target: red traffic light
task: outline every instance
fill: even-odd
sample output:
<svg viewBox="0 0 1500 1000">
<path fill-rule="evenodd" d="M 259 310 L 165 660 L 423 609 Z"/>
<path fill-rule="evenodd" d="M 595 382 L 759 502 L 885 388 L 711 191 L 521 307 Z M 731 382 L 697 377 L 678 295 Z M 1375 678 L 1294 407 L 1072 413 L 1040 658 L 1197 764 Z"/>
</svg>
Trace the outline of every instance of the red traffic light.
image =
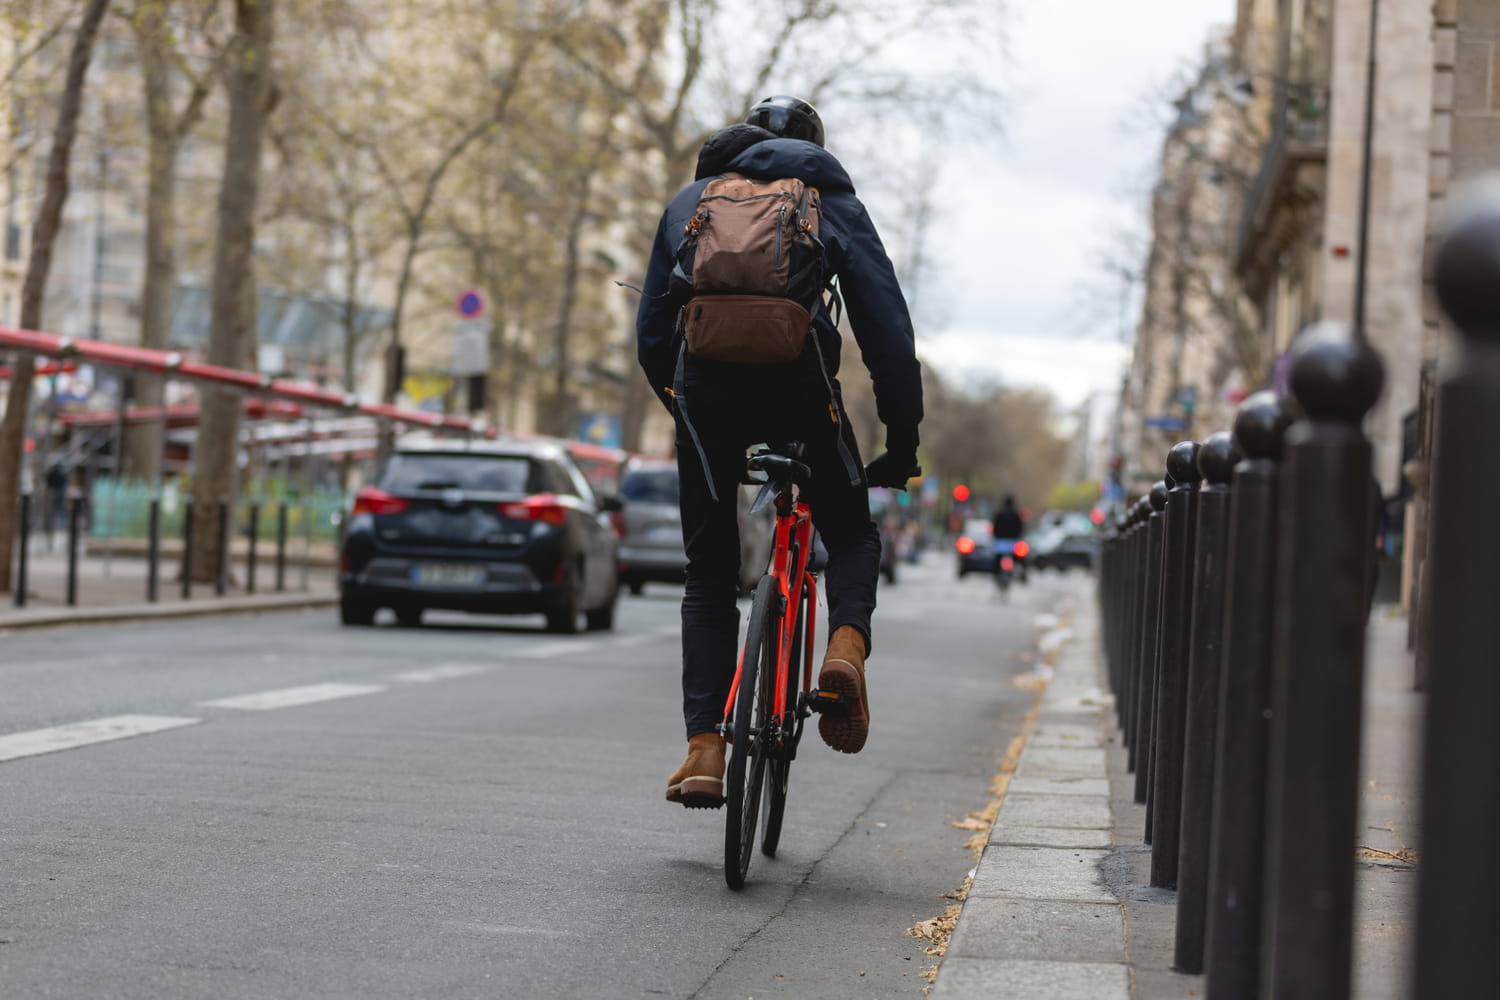
<svg viewBox="0 0 1500 1000">
<path fill-rule="evenodd" d="M 954 487 L 952 493 L 954 500 L 958 502 L 964 502 L 969 500 L 971 494 L 969 489 L 966 485 L 960 484 Z"/>
</svg>

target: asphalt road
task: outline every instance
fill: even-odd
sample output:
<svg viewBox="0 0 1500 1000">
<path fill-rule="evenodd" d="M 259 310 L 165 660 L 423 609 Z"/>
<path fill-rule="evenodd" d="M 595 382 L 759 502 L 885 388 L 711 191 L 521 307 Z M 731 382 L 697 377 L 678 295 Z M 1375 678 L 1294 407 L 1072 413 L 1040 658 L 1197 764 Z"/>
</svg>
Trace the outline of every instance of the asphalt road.
<svg viewBox="0 0 1500 1000">
<path fill-rule="evenodd" d="M 447 617 L 424 629 L 341 629 L 331 611 L 46 630 L 0 638 L 0 991 L 6 998 L 181 997 L 495 997 L 854 998 L 918 995 L 931 960 L 904 929 L 939 913 L 974 861 L 953 821 L 988 802 L 987 783 L 1034 697 L 1008 680 L 1029 667 L 1040 614 L 1082 583 L 1036 578 L 1002 605 L 985 578 L 955 581 L 948 558 L 906 569 L 900 584 L 882 588 L 870 668 L 873 727 L 868 748 L 853 758 L 826 749 L 810 725 L 794 774 L 779 857 L 754 859 L 745 891 L 730 892 L 722 880 L 723 811 L 687 811 L 662 801 L 663 785 L 684 751 L 678 690 L 676 589 L 658 586 L 622 603 L 616 632 L 557 638 L 539 631 L 540 621 Z M 41 754 L 36 750 L 98 737 L 85 723 L 101 719 L 156 732 Z"/>
</svg>

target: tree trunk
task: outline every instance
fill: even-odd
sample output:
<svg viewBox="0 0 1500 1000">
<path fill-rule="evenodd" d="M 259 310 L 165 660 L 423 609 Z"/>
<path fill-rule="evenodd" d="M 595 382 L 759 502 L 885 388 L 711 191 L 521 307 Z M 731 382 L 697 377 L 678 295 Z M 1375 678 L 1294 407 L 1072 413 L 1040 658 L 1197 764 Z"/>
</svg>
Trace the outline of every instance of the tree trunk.
<svg viewBox="0 0 1500 1000">
<path fill-rule="evenodd" d="M 263 131 L 267 113 L 274 0 L 235 0 L 235 35 L 230 43 L 227 80 L 229 112 L 212 282 L 211 321 L 208 362 L 231 367 L 245 367 L 255 343 L 256 300 L 253 261 L 255 216 Z M 214 580 L 218 555 L 218 503 L 227 501 L 232 519 L 242 403 L 235 393 L 204 389 L 197 440 L 194 446 L 192 496 L 197 512 L 194 521 L 194 579 Z"/>
<path fill-rule="evenodd" d="M 23 285 L 19 320 L 22 328 L 35 330 L 40 326 L 47 278 L 69 186 L 69 167 L 83 96 L 83 89 L 95 39 L 110 0 L 87 0 L 72 47 L 49 158 L 43 199 L 33 228 L 30 256 Z M 9 591 L 11 584 L 11 568 L 19 506 L 19 490 L 23 445 L 35 369 L 34 358 L 23 354 L 15 364 L 0 432 L 0 499 L 0 591 Z"/>
<path fill-rule="evenodd" d="M 170 65 L 160 45 L 152 43 L 162 35 L 163 8 L 159 5 L 143 6 L 137 28 L 143 74 L 148 143 L 145 251 L 145 270 L 142 287 L 140 341 L 144 348 L 161 349 L 168 347 L 171 302 L 176 278 L 174 247 L 176 160 L 179 147 L 171 114 Z M 158 481 L 161 467 L 163 424 L 152 422 L 132 427 L 128 437 L 128 467 L 150 484 Z M 164 405 L 164 380 L 146 375 L 137 380 L 135 402 L 142 407 Z"/>
</svg>

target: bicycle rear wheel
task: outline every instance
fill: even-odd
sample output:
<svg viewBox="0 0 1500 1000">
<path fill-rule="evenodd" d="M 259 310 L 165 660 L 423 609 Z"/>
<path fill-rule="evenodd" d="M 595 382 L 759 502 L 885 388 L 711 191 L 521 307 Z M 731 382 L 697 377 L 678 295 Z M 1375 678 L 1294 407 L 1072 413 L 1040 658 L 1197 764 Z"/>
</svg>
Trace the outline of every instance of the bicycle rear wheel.
<svg viewBox="0 0 1500 1000">
<path fill-rule="evenodd" d="M 767 789 L 766 814 L 761 847 L 762 853 L 769 857 L 774 857 L 780 838 L 789 783 L 790 766 L 795 756 L 798 736 L 798 701 L 801 690 L 802 660 L 806 643 L 811 643 L 812 636 L 807 634 L 809 591 L 805 584 L 803 590 L 796 602 L 792 644 L 789 654 L 786 684 L 786 715 L 780 720 L 781 738 L 778 742 L 778 754 L 768 762 L 766 781 Z"/>
<path fill-rule="evenodd" d="M 765 736 L 770 714 L 770 677 L 774 677 L 775 638 L 774 631 L 779 614 L 775 602 L 779 599 L 774 578 L 768 575 L 757 583 L 750 614 L 731 728 L 731 748 L 726 777 L 725 879 L 731 889 L 742 889 L 752 853 L 767 764 Z"/>
</svg>

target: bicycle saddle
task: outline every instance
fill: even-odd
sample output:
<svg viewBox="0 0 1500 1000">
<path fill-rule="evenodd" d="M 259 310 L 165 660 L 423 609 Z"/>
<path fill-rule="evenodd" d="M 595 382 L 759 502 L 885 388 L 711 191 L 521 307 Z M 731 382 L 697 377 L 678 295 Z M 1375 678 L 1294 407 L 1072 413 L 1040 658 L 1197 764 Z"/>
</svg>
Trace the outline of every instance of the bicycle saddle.
<svg viewBox="0 0 1500 1000">
<path fill-rule="evenodd" d="M 792 456 L 765 451 L 751 457 L 747 462 L 747 472 L 764 472 L 767 478 L 751 507 L 751 513 L 758 513 L 766 507 L 775 496 L 792 485 L 803 486 L 812 478 L 812 469 Z M 801 446 L 792 446 L 786 450 L 800 455 Z"/>
<path fill-rule="evenodd" d="M 807 465 L 790 457 L 772 453 L 760 453 L 747 460 L 747 470 L 765 472 L 770 482 L 804 485 L 812 478 L 812 472 Z"/>
</svg>

